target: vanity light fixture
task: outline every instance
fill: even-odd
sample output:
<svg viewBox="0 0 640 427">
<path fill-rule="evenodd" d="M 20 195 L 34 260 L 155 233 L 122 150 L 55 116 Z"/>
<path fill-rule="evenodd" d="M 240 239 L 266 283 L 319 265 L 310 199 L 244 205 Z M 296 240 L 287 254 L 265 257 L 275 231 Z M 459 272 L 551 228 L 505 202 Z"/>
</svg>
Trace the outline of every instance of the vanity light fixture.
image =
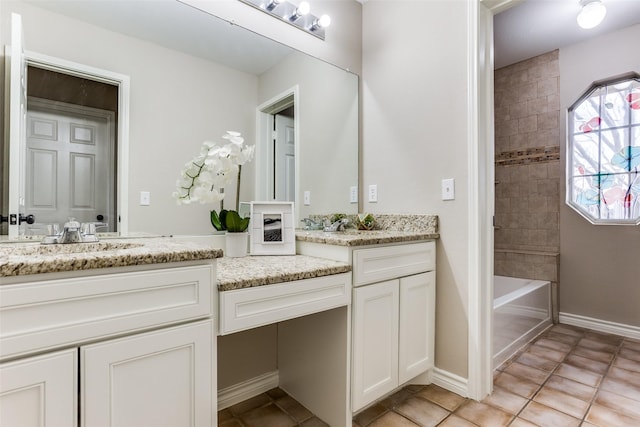
<svg viewBox="0 0 640 427">
<path fill-rule="evenodd" d="M 328 27 L 331 23 L 331 19 L 329 15 L 324 14 L 319 18 L 315 20 L 310 28 L 310 31 L 316 31 L 320 28 L 324 28 Z"/>
<path fill-rule="evenodd" d="M 325 29 L 331 24 L 331 18 L 327 15 L 323 15 L 319 18 L 310 13 L 310 4 L 305 1 L 300 2 L 298 6 L 286 0 L 238 0 L 244 3 L 254 7 L 270 15 L 319 38 L 325 40 Z"/>
<path fill-rule="evenodd" d="M 271 11 L 279 4 L 284 0 L 270 0 L 268 4 L 264 7 L 267 11 Z"/>
<path fill-rule="evenodd" d="M 581 7 L 581 9 L 577 17 L 577 21 L 579 26 L 584 29 L 592 29 L 601 23 L 606 14 L 606 8 L 601 0 L 579 0 Z"/>
<path fill-rule="evenodd" d="M 308 2 L 304 1 L 299 4 L 299 5 L 295 10 L 293 14 L 289 17 L 289 21 L 291 22 L 295 22 L 296 21 L 303 16 L 308 15 L 310 11 L 310 6 Z"/>
</svg>

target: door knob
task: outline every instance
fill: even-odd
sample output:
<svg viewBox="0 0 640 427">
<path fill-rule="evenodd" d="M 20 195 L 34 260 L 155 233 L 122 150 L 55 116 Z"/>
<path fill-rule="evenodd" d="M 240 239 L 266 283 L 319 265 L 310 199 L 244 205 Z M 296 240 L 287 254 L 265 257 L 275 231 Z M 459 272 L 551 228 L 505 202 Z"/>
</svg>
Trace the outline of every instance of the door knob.
<svg viewBox="0 0 640 427">
<path fill-rule="evenodd" d="M 33 214 L 25 215 L 20 214 L 19 218 L 19 222 L 20 224 L 24 222 L 25 222 L 28 224 L 34 224 L 35 222 L 35 217 Z"/>
</svg>

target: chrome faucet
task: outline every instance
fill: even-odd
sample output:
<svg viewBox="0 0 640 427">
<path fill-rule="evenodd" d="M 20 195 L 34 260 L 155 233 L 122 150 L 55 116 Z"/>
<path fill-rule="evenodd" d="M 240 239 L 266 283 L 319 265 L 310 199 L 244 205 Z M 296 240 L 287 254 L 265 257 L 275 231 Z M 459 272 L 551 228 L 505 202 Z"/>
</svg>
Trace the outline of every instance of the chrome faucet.
<svg viewBox="0 0 640 427">
<path fill-rule="evenodd" d="M 63 230 L 61 234 L 58 239 L 58 243 L 64 244 L 73 243 L 79 243 L 83 241 L 82 236 L 80 230 L 81 224 L 73 218 L 69 218 L 68 222 L 64 224 Z"/>
<path fill-rule="evenodd" d="M 336 221 L 331 224 L 324 227 L 324 232 L 329 232 L 344 231 L 345 227 L 349 222 L 348 218 L 343 218 L 341 219 Z"/>
<path fill-rule="evenodd" d="M 64 224 L 63 231 L 60 233 L 46 236 L 41 243 L 44 244 L 66 244 L 75 243 L 98 242 L 98 239 L 95 233 L 96 225 L 95 223 L 84 223 L 82 224 L 73 218 L 69 218 L 69 221 Z M 52 228 L 57 230 L 57 226 Z"/>
</svg>

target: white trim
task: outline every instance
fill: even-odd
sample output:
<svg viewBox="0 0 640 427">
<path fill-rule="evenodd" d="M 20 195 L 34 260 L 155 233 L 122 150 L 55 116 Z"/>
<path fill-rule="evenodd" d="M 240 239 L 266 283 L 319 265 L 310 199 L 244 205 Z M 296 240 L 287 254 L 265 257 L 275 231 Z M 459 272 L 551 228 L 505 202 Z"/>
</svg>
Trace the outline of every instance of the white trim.
<svg viewBox="0 0 640 427">
<path fill-rule="evenodd" d="M 129 113 L 130 91 L 130 80 L 129 76 L 50 56 L 34 52 L 25 51 L 25 60 L 28 64 L 49 70 L 118 86 L 117 149 L 117 214 L 120 220 L 116 217 L 117 231 L 125 235 L 128 231 L 128 199 L 129 149 Z"/>
<path fill-rule="evenodd" d="M 255 155 L 256 161 L 255 184 L 255 196 L 257 201 L 273 201 L 273 198 L 268 196 L 270 183 L 269 179 L 264 180 L 264 177 L 269 175 L 265 169 L 268 155 L 268 150 L 265 149 L 269 144 L 273 130 L 273 120 L 272 115 L 280 111 L 287 105 L 282 102 L 293 95 L 294 119 L 294 126 L 295 176 L 294 178 L 295 182 L 296 200 L 294 200 L 294 224 L 297 224 L 300 217 L 299 213 L 300 209 L 300 138 L 300 95 L 299 86 L 295 85 L 259 105 L 256 109 L 256 148 Z"/>
<path fill-rule="evenodd" d="M 469 387 L 468 380 L 455 374 L 436 368 L 433 369 L 432 379 L 432 383 L 463 397 L 469 397 Z"/>
<path fill-rule="evenodd" d="M 218 391 L 218 400 L 217 407 L 218 411 L 224 409 L 253 397 L 279 386 L 279 371 L 272 371 L 231 386 L 225 388 Z"/>
<path fill-rule="evenodd" d="M 481 400 L 492 391 L 492 361 L 493 257 L 493 231 L 492 226 L 493 204 L 493 91 L 492 14 L 479 2 L 469 2 L 468 21 L 469 34 L 468 45 L 468 136 L 467 140 L 469 205 L 468 232 L 469 249 L 468 254 L 468 374 L 467 394 L 471 399 Z"/>
<path fill-rule="evenodd" d="M 480 0 L 482 4 L 486 7 L 495 15 L 506 10 L 523 2 L 525 0 Z"/>
<path fill-rule="evenodd" d="M 560 312 L 559 317 L 560 323 L 589 329 L 601 332 L 613 334 L 635 339 L 640 339 L 640 327 L 603 320 L 574 314 Z"/>
</svg>

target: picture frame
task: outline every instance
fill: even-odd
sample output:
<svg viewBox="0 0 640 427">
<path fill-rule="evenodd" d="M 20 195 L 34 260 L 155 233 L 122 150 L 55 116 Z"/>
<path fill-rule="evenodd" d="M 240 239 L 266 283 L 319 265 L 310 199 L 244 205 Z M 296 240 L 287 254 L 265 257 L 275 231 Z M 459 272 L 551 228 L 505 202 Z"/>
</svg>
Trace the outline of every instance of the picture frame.
<svg viewBox="0 0 640 427">
<path fill-rule="evenodd" d="M 252 201 L 250 204 L 250 251 L 251 255 L 295 255 L 294 202 L 264 202 Z"/>
</svg>

